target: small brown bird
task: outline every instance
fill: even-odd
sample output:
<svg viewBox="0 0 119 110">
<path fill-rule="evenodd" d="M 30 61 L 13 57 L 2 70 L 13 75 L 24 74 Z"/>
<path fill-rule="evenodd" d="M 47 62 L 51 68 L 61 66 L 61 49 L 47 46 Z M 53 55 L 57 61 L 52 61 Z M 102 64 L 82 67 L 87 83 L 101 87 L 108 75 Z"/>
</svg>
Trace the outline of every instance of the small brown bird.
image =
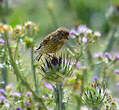
<svg viewBox="0 0 119 110">
<path fill-rule="evenodd" d="M 44 40 L 40 43 L 40 45 L 36 50 L 37 53 L 38 51 L 38 57 L 37 55 L 36 60 L 38 60 L 38 62 L 43 54 L 54 53 L 54 54 L 59 50 L 61 49 L 64 44 L 65 40 L 68 40 L 69 32 L 69 30 L 64 28 L 58 28 L 57 30 L 53 32 L 46 36 Z"/>
</svg>

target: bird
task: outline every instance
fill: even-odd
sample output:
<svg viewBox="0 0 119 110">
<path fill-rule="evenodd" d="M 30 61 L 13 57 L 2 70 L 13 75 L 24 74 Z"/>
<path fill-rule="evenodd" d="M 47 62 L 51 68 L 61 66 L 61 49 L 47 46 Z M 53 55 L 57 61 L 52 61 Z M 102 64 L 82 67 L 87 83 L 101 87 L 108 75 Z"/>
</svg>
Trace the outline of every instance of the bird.
<svg viewBox="0 0 119 110">
<path fill-rule="evenodd" d="M 45 54 L 54 53 L 52 54 L 56 55 L 56 52 L 60 50 L 65 43 L 65 41 L 69 39 L 68 37 L 69 35 L 69 30 L 65 28 L 61 27 L 57 29 L 53 32 L 52 32 L 46 36 L 42 42 L 41 42 L 39 47 L 37 48 L 35 52 L 38 53 L 38 54 L 35 59 L 38 61 L 39 61 L 42 55 Z"/>
</svg>

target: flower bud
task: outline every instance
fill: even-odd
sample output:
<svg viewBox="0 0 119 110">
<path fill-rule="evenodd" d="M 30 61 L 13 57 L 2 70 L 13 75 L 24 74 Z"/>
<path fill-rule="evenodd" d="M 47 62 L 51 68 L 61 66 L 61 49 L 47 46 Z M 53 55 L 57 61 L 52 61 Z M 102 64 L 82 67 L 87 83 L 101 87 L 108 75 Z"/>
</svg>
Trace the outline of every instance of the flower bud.
<svg viewBox="0 0 119 110">
<path fill-rule="evenodd" d="M 54 6 L 53 2 L 48 2 L 48 6 L 47 4 L 48 9 L 52 10 L 54 7 Z"/>
<path fill-rule="evenodd" d="M 30 38 L 26 36 L 24 39 L 24 41 L 26 45 L 27 48 L 31 48 L 33 45 L 33 38 Z"/>
</svg>

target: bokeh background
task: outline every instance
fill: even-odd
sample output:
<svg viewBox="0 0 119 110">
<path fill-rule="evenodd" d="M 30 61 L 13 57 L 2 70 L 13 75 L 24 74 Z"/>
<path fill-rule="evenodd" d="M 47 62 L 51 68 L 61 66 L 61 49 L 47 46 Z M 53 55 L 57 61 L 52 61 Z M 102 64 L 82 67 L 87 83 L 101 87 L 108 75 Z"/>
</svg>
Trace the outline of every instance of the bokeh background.
<svg viewBox="0 0 119 110">
<path fill-rule="evenodd" d="M 105 51 L 105 46 L 107 43 L 109 39 L 108 37 L 109 33 L 112 28 L 112 26 L 109 21 L 106 17 L 106 15 L 110 6 L 117 6 L 119 12 L 119 0 L 0 0 L 0 22 L 4 23 L 5 24 L 9 24 L 13 27 L 14 27 L 19 24 L 23 24 L 27 21 L 32 21 L 35 23 L 39 25 L 38 31 L 38 35 L 32 37 L 36 37 L 36 45 L 38 46 L 42 39 L 49 33 L 55 30 L 59 27 L 65 27 L 69 29 L 75 28 L 79 25 L 86 25 L 92 30 L 101 32 L 101 37 L 99 41 L 95 46 L 95 49 L 92 45 L 91 50 L 92 53 L 99 51 Z M 24 62 L 25 62 L 24 65 L 22 66 L 26 67 L 26 73 L 30 72 L 31 70 L 30 63 L 26 63 L 27 62 L 29 62 L 30 52 L 29 50 L 23 49 L 21 54 L 22 54 Z M 0 72 L 0 80 L 8 80 L 7 83 L 9 82 L 13 82 L 15 79 L 15 75 L 11 74 L 6 75 L 2 72 Z M 119 39 L 117 39 L 113 44 L 113 46 L 111 50 L 111 52 L 118 52 L 119 48 Z M 118 91 L 114 89 L 116 85 L 111 84 L 110 88 L 112 88 L 113 92 L 113 94 L 118 94 Z M 89 76 L 89 77 L 93 78 L 91 77 L 96 74 L 95 73 Z M 68 42 L 73 44 L 71 45 L 76 45 L 70 41 Z"/>
<path fill-rule="evenodd" d="M 94 29 L 105 33 L 109 30 L 109 26 L 105 17 L 106 12 L 110 5 L 114 5 L 119 3 L 119 1 L 117 0 L 89 0 L 91 1 L 83 0 L 0 0 L 0 21 L 8 23 L 12 25 L 13 26 L 17 24 L 21 24 L 29 20 L 39 24 L 40 26 L 39 30 L 41 31 L 39 36 L 38 38 L 44 34 L 48 33 L 50 31 L 54 30 L 56 27 L 55 23 L 56 25 L 57 23 L 57 27 L 61 26 L 71 28 L 71 26 L 76 26 L 80 24 L 85 24 Z"/>
</svg>

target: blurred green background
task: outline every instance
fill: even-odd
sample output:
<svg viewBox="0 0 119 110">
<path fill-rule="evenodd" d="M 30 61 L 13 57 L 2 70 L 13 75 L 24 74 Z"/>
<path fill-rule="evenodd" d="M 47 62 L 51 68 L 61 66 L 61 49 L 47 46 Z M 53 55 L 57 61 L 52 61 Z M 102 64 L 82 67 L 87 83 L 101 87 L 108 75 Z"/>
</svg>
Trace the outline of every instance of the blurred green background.
<svg viewBox="0 0 119 110">
<path fill-rule="evenodd" d="M 73 27 L 71 26 L 76 26 L 80 24 L 87 24 L 89 28 L 93 28 L 94 30 L 98 30 L 105 33 L 108 32 L 109 28 L 109 26 L 106 20 L 105 15 L 106 12 L 109 6 L 113 4 L 118 4 L 119 2 L 119 0 L 0 0 L 0 20 L 1 22 L 5 22 L 14 26 L 17 24 L 21 24 L 29 20 L 34 22 L 40 25 L 39 28 L 40 33 L 38 38 L 55 29 L 56 28 L 61 26 L 66 27 L 71 29 Z"/>
</svg>

